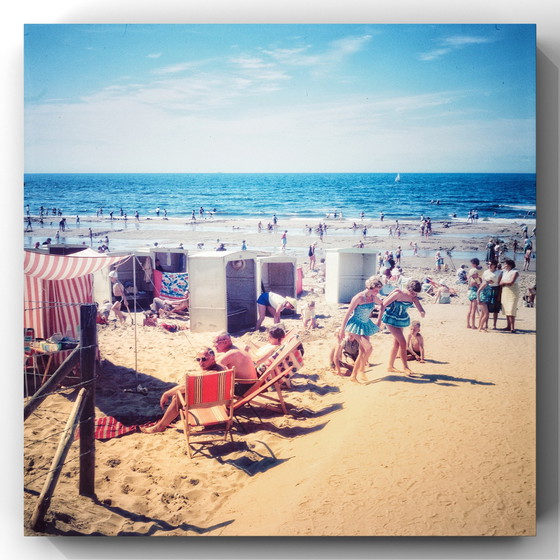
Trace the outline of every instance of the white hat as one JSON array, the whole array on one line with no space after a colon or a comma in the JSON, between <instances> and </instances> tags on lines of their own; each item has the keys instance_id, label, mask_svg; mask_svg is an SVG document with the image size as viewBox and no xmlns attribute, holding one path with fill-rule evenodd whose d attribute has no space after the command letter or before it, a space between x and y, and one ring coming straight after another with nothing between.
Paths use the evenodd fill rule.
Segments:
<instances>
[{"instance_id":1,"label":"white hat","mask_svg":"<svg viewBox=\"0 0 560 560\"><path fill-rule=\"evenodd\" d=\"M114 271L109 272L108 277L111 278L118 278L118 274L117 272L113 270Z\"/></svg>"},{"instance_id":2,"label":"white hat","mask_svg":"<svg viewBox=\"0 0 560 560\"><path fill-rule=\"evenodd\" d=\"M297 308L297 301L295 298L291 297L286 297L287 302L295 309Z\"/></svg>"}]
</instances>

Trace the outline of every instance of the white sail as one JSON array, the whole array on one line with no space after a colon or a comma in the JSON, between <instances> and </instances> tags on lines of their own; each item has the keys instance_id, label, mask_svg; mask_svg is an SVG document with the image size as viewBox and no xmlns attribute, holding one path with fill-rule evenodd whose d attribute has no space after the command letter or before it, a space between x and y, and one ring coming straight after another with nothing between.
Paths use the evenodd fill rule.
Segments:
<instances>
[{"instance_id":1,"label":"white sail","mask_svg":"<svg viewBox=\"0 0 560 560\"><path fill-rule=\"evenodd\" d=\"M395 182L400 182L401 178L400 177L400 173L397 173L396 177L395 178Z\"/></svg>"}]
</instances>

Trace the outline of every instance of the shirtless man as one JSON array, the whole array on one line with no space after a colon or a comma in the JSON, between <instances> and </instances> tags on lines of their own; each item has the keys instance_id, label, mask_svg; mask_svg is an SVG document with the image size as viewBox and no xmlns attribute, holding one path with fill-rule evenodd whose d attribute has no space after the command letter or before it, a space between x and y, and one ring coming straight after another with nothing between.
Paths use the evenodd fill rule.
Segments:
<instances>
[{"instance_id":1,"label":"shirtless man","mask_svg":"<svg viewBox=\"0 0 560 560\"><path fill-rule=\"evenodd\" d=\"M236 380L257 380L258 378L255 366L252 357L248 352L233 345L231 337L227 332L221 332L213 338L213 345L219 355L217 362L228 369L235 368L235 376ZM251 387L251 383L236 383L234 391L236 395L241 396Z\"/></svg>"},{"instance_id":2,"label":"shirtless man","mask_svg":"<svg viewBox=\"0 0 560 560\"><path fill-rule=\"evenodd\" d=\"M171 400L164 413L163 417L153 426L146 428L140 428L143 433L154 433L163 431L176 419L179 414L180 404L177 394L180 392L185 394L185 384L184 382L163 393L160 401L160 405L163 410L169 398ZM202 372L217 371L222 371L226 368L216 362L214 351L210 348L205 347L198 351L196 359Z\"/></svg>"}]
</instances>

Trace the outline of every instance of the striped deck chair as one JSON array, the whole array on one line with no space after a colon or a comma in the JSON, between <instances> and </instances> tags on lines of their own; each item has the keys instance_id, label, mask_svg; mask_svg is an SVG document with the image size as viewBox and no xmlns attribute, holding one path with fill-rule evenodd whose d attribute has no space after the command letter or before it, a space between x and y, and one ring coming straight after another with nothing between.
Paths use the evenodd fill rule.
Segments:
<instances>
[{"instance_id":1,"label":"striped deck chair","mask_svg":"<svg viewBox=\"0 0 560 560\"><path fill-rule=\"evenodd\" d=\"M192 458L191 437L197 435L213 434L223 432L224 436L223 442L227 441L228 435L233 442L231 431L233 420L234 368L222 371L188 374L185 379L186 387L186 394L177 393L180 403L180 416L183 423L189 458ZM201 445L207 445L220 440L214 439L192 442ZM222 423L224 427L217 427Z\"/></svg>"},{"instance_id":2,"label":"striped deck chair","mask_svg":"<svg viewBox=\"0 0 560 560\"><path fill-rule=\"evenodd\" d=\"M234 414L247 405L260 404L256 399L265 399L269 401L273 401L278 404L284 414L288 414L282 392L282 384L289 382L289 376L296 371L300 369L303 364L303 356L300 348L301 343L298 335L293 335L289 341L281 345L277 351L268 359L266 363L261 365L259 373L260 377L256 382L249 380L236 379L236 383L250 383L254 385L242 396L236 399L233 406ZM266 393L272 386L276 389L276 397Z\"/></svg>"},{"instance_id":3,"label":"striped deck chair","mask_svg":"<svg viewBox=\"0 0 560 560\"><path fill-rule=\"evenodd\" d=\"M290 378L292 374L297 372L303 365L303 347L298 332L293 329L286 336L282 343L274 353L265 359L256 364L258 375L263 377L272 367L284 370L289 370L287 374L281 382L291 388L291 383ZM281 360L277 360L279 356L283 356Z\"/></svg>"}]
</instances>

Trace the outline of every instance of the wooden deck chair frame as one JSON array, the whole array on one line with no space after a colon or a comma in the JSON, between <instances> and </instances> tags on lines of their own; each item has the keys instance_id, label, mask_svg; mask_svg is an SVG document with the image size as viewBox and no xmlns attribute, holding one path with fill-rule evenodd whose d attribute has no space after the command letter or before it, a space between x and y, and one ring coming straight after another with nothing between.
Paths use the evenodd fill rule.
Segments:
<instances>
[{"instance_id":1,"label":"wooden deck chair frame","mask_svg":"<svg viewBox=\"0 0 560 560\"><path fill-rule=\"evenodd\" d=\"M255 381L251 380L236 379L236 384L254 384L242 397L238 397L234 403L234 414L245 406L254 404L255 399L260 398L276 402L282 410L283 414L287 414L287 410L282 391L282 384L288 380L291 373L298 370L303 363L303 359L296 363L291 358L292 354L298 347L301 343L298 336L293 336L289 342L280 346L279 350L276 356L266 368L259 379ZM268 389L274 385L277 397L267 394Z\"/></svg>"},{"instance_id":2,"label":"wooden deck chair frame","mask_svg":"<svg viewBox=\"0 0 560 560\"><path fill-rule=\"evenodd\" d=\"M180 416L183 424L189 458L192 458L193 452L192 443L199 445L206 445L215 443L221 440L215 438L195 441L191 442L191 438L195 436L219 433L223 432L224 436L223 441L227 441L228 435L233 442L231 430L233 422L233 405L235 370L234 368L223 371L212 371L201 373L187 374L185 378L185 394L177 393L180 404ZM192 428L204 427L204 432L195 432Z\"/></svg>"}]
</instances>

